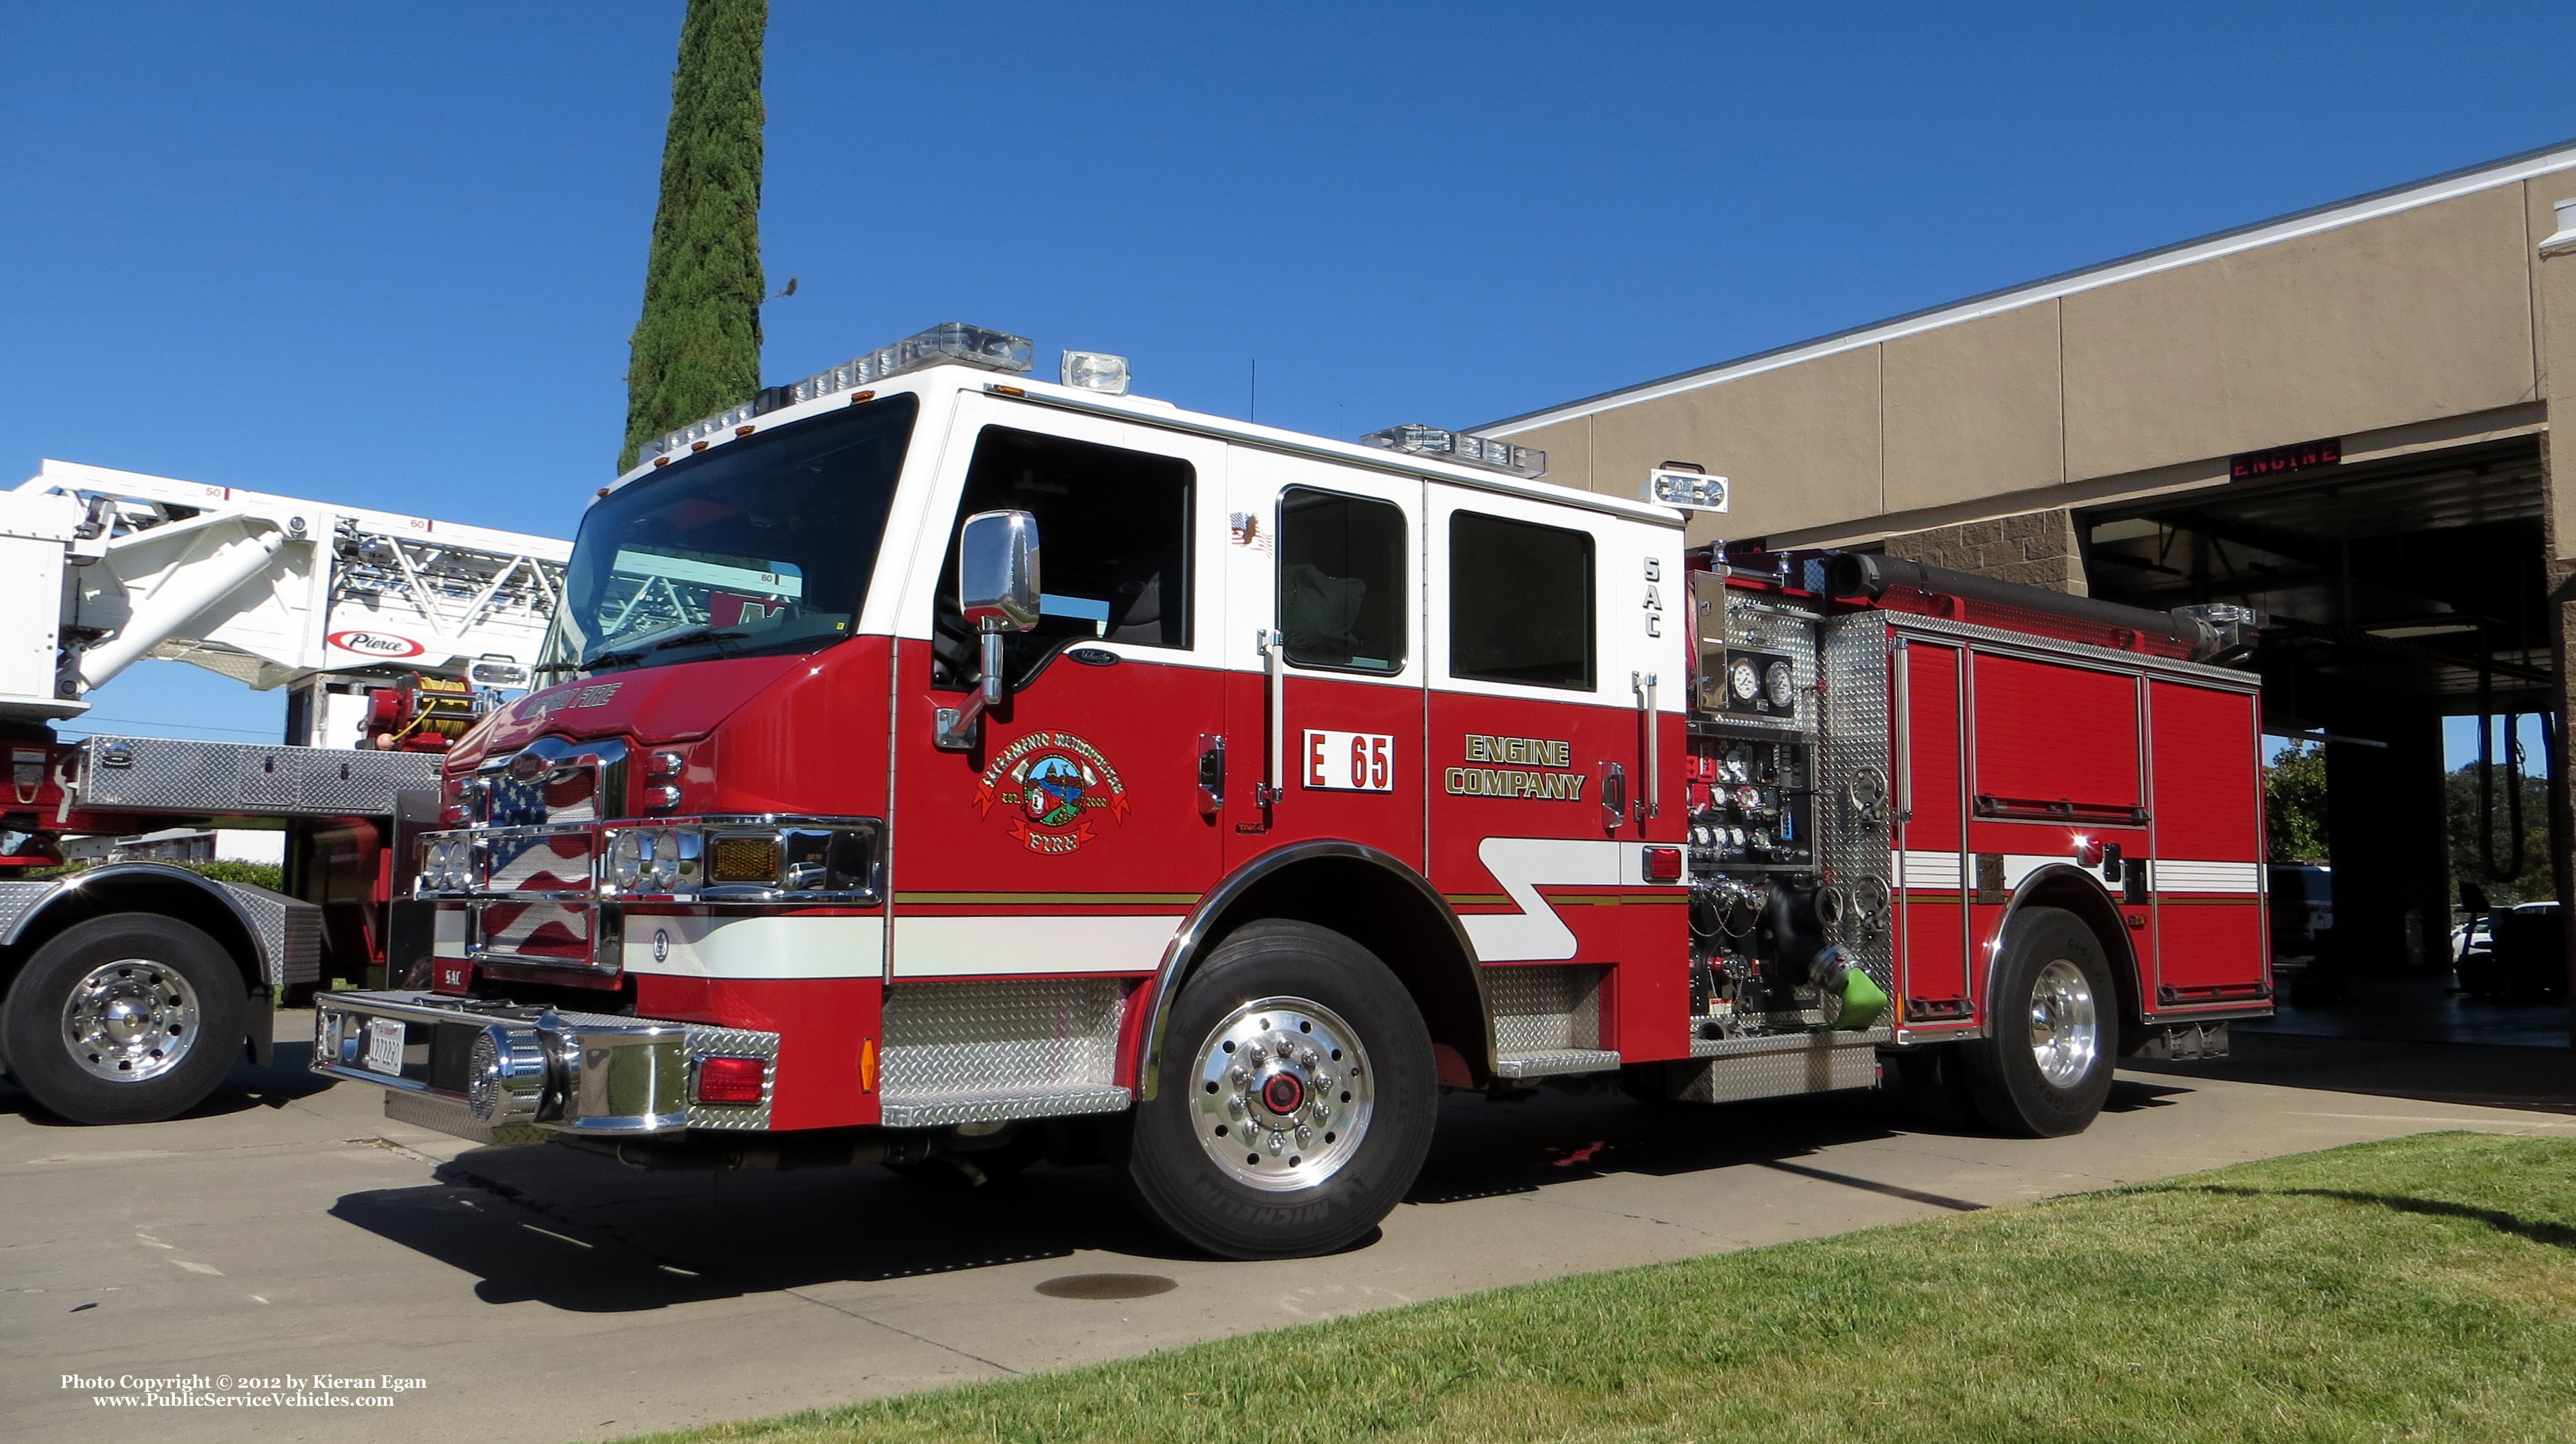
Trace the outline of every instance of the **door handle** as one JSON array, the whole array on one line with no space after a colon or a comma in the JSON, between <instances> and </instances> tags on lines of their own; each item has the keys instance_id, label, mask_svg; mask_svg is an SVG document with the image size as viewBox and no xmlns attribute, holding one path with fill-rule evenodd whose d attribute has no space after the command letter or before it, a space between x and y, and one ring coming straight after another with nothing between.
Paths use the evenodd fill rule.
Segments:
<instances>
[{"instance_id":1,"label":"door handle","mask_svg":"<svg viewBox=\"0 0 2576 1444\"><path fill-rule=\"evenodd\" d=\"M1659 722L1656 705L1658 674L1632 672L1632 692L1636 695L1641 715L1642 735L1642 794L1638 801L1638 820L1641 824L1660 815Z\"/></svg>"},{"instance_id":2,"label":"door handle","mask_svg":"<svg viewBox=\"0 0 2576 1444\"><path fill-rule=\"evenodd\" d=\"M1599 794L1604 830L1615 831L1625 824L1628 800L1626 769L1619 762L1603 761L1602 766L1603 777Z\"/></svg>"},{"instance_id":3,"label":"door handle","mask_svg":"<svg viewBox=\"0 0 2576 1444\"><path fill-rule=\"evenodd\" d=\"M1257 801L1265 811L1274 807L1284 794L1284 633L1265 629L1258 632L1258 645L1265 660L1267 701L1267 778L1257 789Z\"/></svg>"},{"instance_id":4,"label":"door handle","mask_svg":"<svg viewBox=\"0 0 2576 1444\"><path fill-rule=\"evenodd\" d=\"M1196 779L1198 808L1202 814L1213 817L1222 810L1225 791L1225 759L1226 739L1223 735L1200 734Z\"/></svg>"}]
</instances>

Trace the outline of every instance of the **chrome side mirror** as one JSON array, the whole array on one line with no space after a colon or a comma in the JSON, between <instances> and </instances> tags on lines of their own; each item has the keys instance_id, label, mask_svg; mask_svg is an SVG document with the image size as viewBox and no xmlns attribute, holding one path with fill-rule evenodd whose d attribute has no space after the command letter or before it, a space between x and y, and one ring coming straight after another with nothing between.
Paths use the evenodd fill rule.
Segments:
<instances>
[{"instance_id":1,"label":"chrome side mirror","mask_svg":"<svg viewBox=\"0 0 2576 1444\"><path fill-rule=\"evenodd\" d=\"M958 546L958 604L963 618L979 635L981 682L964 708L937 708L936 745L945 750L971 750L979 739L981 714L999 705L1005 694L1005 636L1037 626L1041 612L1039 531L1034 516L1026 511L1004 510L972 514L961 527Z\"/></svg>"},{"instance_id":2,"label":"chrome side mirror","mask_svg":"<svg viewBox=\"0 0 2576 1444\"><path fill-rule=\"evenodd\" d=\"M1040 620L1039 533L1035 517L1026 511L1004 510L974 514L965 520L958 543L959 606L966 622L980 633L1013 632L1033 629Z\"/></svg>"}]
</instances>

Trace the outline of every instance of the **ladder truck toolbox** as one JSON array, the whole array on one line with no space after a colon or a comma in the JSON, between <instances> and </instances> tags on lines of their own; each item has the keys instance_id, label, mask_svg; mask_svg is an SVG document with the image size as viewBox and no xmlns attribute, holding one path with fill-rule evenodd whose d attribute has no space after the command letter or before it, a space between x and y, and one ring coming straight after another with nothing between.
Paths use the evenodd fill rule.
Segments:
<instances>
[{"instance_id":1,"label":"ladder truck toolbox","mask_svg":"<svg viewBox=\"0 0 2576 1444\"><path fill-rule=\"evenodd\" d=\"M271 1061L272 1006L337 978L397 980L429 956L429 906L410 899L410 833L435 822L443 750L509 687L527 683L568 549L561 542L179 480L48 460L37 476L0 496L0 723L13 791L0 805L0 1066L52 1114L90 1124L172 1118L204 1101L239 1057ZM94 693L142 658L185 660L259 688L286 688L287 740L273 746L100 734L65 742L53 728L90 712ZM65 870L66 839L154 841L152 832L224 836L216 828L280 833L281 890L222 880L147 858Z\"/></svg>"},{"instance_id":2,"label":"ladder truck toolbox","mask_svg":"<svg viewBox=\"0 0 2576 1444\"><path fill-rule=\"evenodd\" d=\"M1705 1104L1900 1083L1930 1105L2029 1137L2087 1127L2122 1055L2213 1056L2231 1020L2268 1014L2257 678L2238 667L2261 619L2228 607L2155 614L1879 557L1686 545L1688 512L1723 509L1725 481L1668 463L1633 501L1544 482L1545 455L1499 439L1409 425L1343 444L1129 397L1123 359L1068 351L1059 384L1031 379L1025 338L948 324L672 433L586 510L532 693L483 719L444 756L440 824L418 841L416 894L435 916L427 986L317 999L315 1069L387 1089L388 1112L487 1141L557 1140L646 1167L759 1168L874 1160L988 1180L1043 1157L1105 1161L1158 1222L1195 1245L1238 1258L1327 1252L1364 1235L1411 1186L1443 1091L1605 1088Z\"/></svg>"}]
</instances>

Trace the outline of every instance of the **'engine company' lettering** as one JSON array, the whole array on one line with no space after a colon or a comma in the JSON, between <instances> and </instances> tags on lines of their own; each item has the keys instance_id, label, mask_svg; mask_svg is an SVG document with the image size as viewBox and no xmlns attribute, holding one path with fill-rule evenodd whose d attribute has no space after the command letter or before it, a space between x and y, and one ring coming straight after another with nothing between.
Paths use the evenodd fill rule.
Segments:
<instances>
[{"instance_id":1,"label":"'engine company' lettering","mask_svg":"<svg viewBox=\"0 0 2576 1444\"><path fill-rule=\"evenodd\" d=\"M1579 801L1587 778L1586 774L1465 767L1448 767L1444 776L1445 791L1454 795Z\"/></svg>"},{"instance_id":2,"label":"'engine company' lettering","mask_svg":"<svg viewBox=\"0 0 2576 1444\"><path fill-rule=\"evenodd\" d=\"M1571 747L1568 741L1468 734L1464 738L1467 762L1493 762L1525 767L1568 768L1571 764Z\"/></svg>"}]
</instances>

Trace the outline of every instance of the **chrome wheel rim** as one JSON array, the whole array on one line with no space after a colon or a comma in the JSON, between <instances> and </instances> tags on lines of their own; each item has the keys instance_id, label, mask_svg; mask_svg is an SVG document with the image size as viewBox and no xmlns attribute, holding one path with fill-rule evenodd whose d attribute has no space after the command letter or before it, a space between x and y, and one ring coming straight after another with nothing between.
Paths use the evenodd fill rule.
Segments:
<instances>
[{"instance_id":1,"label":"chrome wheel rim","mask_svg":"<svg viewBox=\"0 0 2576 1444\"><path fill-rule=\"evenodd\" d=\"M2088 1073L2098 1052L2100 1031L2095 997L2080 968L2062 958L2044 965L2035 981L2030 1006L2031 1044L2038 1068L2048 1083L2060 1088L2070 1088Z\"/></svg>"},{"instance_id":2,"label":"chrome wheel rim","mask_svg":"<svg viewBox=\"0 0 2576 1444\"><path fill-rule=\"evenodd\" d=\"M178 1066L196 1046L203 1011L192 985L174 968L151 959L123 959L95 967L73 987L62 1009L63 1038L74 1060L91 1075L118 1083L142 1082L161 1075Z\"/></svg>"},{"instance_id":3,"label":"chrome wheel rim","mask_svg":"<svg viewBox=\"0 0 2576 1444\"><path fill-rule=\"evenodd\" d=\"M1255 1188L1281 1192L1314 1187L1337 1173L1359 1149L1373 1115L1373 1069L1354 1029L1332 1011L1304 998L1270 997L1239 1006L1213 1028L1197 1050L1191 1080L1192 1124L1201 1146L1224 1175Z\"/></svg>"}]
</instances>

